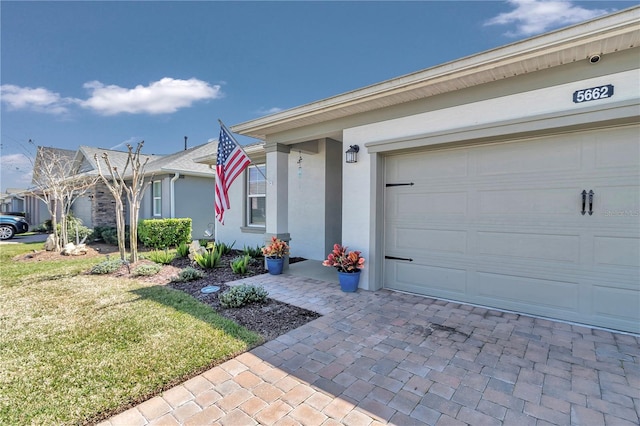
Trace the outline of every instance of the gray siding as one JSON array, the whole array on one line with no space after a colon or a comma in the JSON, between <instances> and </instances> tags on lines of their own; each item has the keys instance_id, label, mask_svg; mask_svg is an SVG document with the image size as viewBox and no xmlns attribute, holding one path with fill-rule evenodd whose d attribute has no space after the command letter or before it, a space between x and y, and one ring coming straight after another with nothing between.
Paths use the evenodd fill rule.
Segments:
<instances>
[{"instance_id":1,"label":"gray siding","mask_svg":"<svg viewBox=\"0 0 640 426\"><path fill-rule=\"evenodd\" d=\"M209 223L213 223L215 220L214 199L215 195L215 186L214 179L201 177L186 176L175 181L175 214L176 218L192 218L192 239L198 239L203 238L203 233L207 228Z\"/></svg>"},{"instance_id":2,"label":"gray siding","mask_svg":"<svg viewBox=\"0 0 640 426\"><path fill-rule=\"evenodd\" d=\"M84 226L91 228L93 227L92 220L92 202L91 198L87 195L77 198L72 206L72 211L73 215L81 220Z\"/></svg>"}]
</instances>

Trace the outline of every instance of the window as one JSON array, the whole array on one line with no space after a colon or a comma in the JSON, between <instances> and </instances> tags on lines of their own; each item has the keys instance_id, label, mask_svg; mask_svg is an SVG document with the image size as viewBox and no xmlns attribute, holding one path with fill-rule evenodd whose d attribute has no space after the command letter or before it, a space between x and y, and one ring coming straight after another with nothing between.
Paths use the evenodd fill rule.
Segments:
<instances>
[{"instance_id":1,"label":"window","mask_svg":"<svg viewBox=\"0 0 640 426\"><path fill-rule=\"evenodd\" d=\"M162 181L154 181L152 186L153 200L153 216L162 216Z\"/></svg>"},{"instance_id":2,"label":"window","mask_svg":"<svg viewBox=\"0 0 640 426\"><path fill-rule=\"evenodd\" d=\"M260 165L250 166L247 169L247 226L265 227L266 223L266 181L263 175L267 167L263 164Z\"/></svg>"}]
</instances>

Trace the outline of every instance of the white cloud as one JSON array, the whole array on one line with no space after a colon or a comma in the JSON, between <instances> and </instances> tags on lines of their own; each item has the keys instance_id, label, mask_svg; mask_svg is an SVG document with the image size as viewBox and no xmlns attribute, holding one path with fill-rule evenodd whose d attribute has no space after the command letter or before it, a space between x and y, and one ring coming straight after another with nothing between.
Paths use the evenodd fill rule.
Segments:
<instances>
[{"instance_id":1,"label":"white cloud","mask_svg":"<svg viewBox=\"0 0 640 426\"><path fill-rule=\"evenodd\" d=\"M63 114L69 112L67 107L73 100L61 97L60 94L51 91L45 88L41 88L21 87L14 85L5 84L0 86L0 97L3 103L7 104L10 109L16 110L25 109L43 113L58 114Z\"/></svg>"},{"instance_id":2,"label":"white cloud","mask_svg":"<svg viewBox=\"0 0 640 426\"><path fill-rule=\"evenodd\" d=\"M270 114L274 114L283 111L283 109L278 107L273 107L271 108L262 108L257 111L258 114L263 114L265 115Z\"/></svg>"},{"instance_id":3,"label":"white cloud","mask_svg":"<svg viewBox=\"0 0 640 426\"><path fill-rule=\"evenodd\" d=\"M10 154L0 156L0 169L2 172L2 187L3 189L15 187L20 188L26 188L30 186L32 178L32 173L33 169L31 161L25 154Z\"/></svg>"},{"instance_id":4,"label":"white cloud","mask_svg":"<svg viewBox=\"0 0 640 426\"><path fill-rule=\"evenodd\" d=\"M212 85L208 83L194 78L187 80L174 79L167 77L146 86L139 85L132 89L123 88L116 85L105 85L99 81L85 82L84 87L90 91L91 95L89 99L79 102L82 106L105 115L113 115L124 113L137 114L141 113L152 114L163 114L176 112L178 109L191 106L194 102L204 100L221 98L222 94L219 85Z\"/></svg>"},{"instance_id":5,"label":"white cloud","mask_svg":"<svg viewBox=\"0 0 640 426\"><path fill-rule=\"evenodd\" d=\"M569 25L585 21L614 11L616 9L588 9L575 5L570 1L546 0L508 0L507 2L516 8L510 12L502 13L485 22L485 25L516 25L516 30L507 32L504 34L510 37L529 36L545 32L551 29Z\"/></svg>"},{"instance_id":6,"label":"white cloud","mask_svg":"<svg viewBox=\"0 0 640 426\"><path fill-rule=\"evenodd\" d=\"M78 105L104 115L114 115L122 113L139 114L162 114L173 113L182 108L190 107L194 102L211 99L217 99L223 96L220 85L212 85L206 82L193 78L187 80L175 79L167 77L146 86L139 85L131 89L125 88L115 85L105 85L98 81L86 82L83 87L89 90L91 96L87 99L66 98L45 88L20 87L15 85L0 85L0 93L1 99L11 110L29 110L37 112L55 114L68 114L70 105Z\"/></svg>"}]
</instances>

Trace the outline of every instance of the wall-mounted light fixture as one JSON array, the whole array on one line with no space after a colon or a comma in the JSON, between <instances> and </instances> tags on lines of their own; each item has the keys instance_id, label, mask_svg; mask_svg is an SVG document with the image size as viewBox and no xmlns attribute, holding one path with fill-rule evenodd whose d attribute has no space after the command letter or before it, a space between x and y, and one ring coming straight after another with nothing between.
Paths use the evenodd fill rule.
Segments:
<instances>
[{"instance_id":1,"label":"wall-mounted light fixture","mask_svg":"<svg viewBox=\"0 0 640 426\"><path fill-rule=\"evenodd\" d=\"M359 146L357 145L350 145L350 147L346 152L346 163L356 163L357 161L357 155L359 151Z\"/></svg>"}]
</instances>

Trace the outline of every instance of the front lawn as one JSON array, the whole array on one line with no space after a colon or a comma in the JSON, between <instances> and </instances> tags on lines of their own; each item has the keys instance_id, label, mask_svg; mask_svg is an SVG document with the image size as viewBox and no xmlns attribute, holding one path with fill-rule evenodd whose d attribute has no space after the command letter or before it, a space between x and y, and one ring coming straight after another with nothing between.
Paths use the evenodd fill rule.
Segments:
<instances>
[{"instance_id":1,"label":"front lawn","mask_svg":"<svg viewBox=\"0 0 640 426\"><path fill-rule=\"evenodd\" d=\"M144 399L201 371L249 348L260 342L259 336L218 315L208 307L183 292L140 280L83 274L102 258L74 258L61 261L13 262L12 257L42 247L42 243L0 245L0 424L74 424L94 421Z\"/></svg>"}]
</instances>

